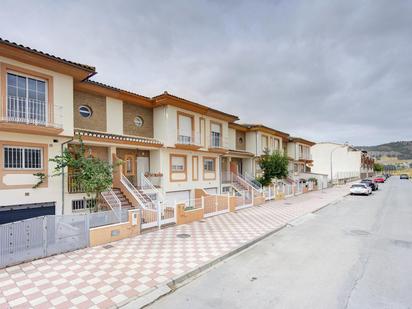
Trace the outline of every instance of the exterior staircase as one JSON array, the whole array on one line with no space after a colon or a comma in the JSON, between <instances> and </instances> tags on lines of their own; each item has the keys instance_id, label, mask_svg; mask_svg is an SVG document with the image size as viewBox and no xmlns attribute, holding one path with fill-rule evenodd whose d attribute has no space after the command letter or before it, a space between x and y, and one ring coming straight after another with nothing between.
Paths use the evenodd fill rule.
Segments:
<instances>
[{"instance_id":1,"label":"exterior staircase","mask_svg":"<svg viewBox=\"0 0 412 309\"><path fill-rule=\"evenodd\" d=\"M109 209L119 207L119 203L120 201L121 209L125 209L128 210L133 208L132 204L130 202L122 192L119 188L114 188L110 191L102 192L101 194L104 199L108 205L105 207Z\"/></svg>"},{"instance_id":2,"label":"exterior staircase","mask_svg":"<svg viewBox=\"0 0 412 309\"><path fill-rule=\"evenodd\" d=\"M242 182L239 179L235 178L234 178L231 183L232 187L239 193L250 190L249 189L249 188L246 184Z\"/></svg>"}]
</instances>

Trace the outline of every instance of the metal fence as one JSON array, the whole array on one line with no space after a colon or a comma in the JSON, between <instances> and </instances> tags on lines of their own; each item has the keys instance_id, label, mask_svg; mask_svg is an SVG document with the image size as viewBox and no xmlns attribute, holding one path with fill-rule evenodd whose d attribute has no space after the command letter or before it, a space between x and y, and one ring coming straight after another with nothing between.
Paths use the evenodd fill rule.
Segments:
<instances>
[{"instance_id":1,"label":"metal fence","mask_svg":"<svg viewBox=\"0 0 412 309\"><path fill-rule=\"evenodd\" d=\"M115 210L117 211L112 210L106 211L95 212L88 214L87 215L89 220L89 224L90 228L91 228L108 225L125 222L129 221L128 220L128 210L126 209L123 209L119 210Z\"/></svg>"},{"instance_id":2,"label":"metal fence","mask_svg":"<svg viewBox=\"0 0 412 309\"><path fill-rule=\"evenodd\" d=\"M89 222L86 215L66 215L62 216L54 215L38 217L21 221L0 225L0 267L4 267L14 265L22 262L79 249L87 247L89 243Z\"/></svg>"}]
</instances>

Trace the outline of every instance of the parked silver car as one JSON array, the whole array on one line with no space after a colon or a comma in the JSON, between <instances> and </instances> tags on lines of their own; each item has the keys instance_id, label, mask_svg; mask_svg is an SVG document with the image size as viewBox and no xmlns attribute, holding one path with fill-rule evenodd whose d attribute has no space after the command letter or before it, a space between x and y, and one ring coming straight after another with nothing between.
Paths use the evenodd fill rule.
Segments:
<instances>
[{"instance_id":1,"label":"parked silver car","mask_svg":"<svg viewBox=\"0 0 412 309\"><path fill-rule=\"evenodd\" d=\"M362 183L356 183L358 184L353 184L350 189L350 194L353 195L368 195L372 194L372 188L366 184Z\"/></svg>"}]
</instances>

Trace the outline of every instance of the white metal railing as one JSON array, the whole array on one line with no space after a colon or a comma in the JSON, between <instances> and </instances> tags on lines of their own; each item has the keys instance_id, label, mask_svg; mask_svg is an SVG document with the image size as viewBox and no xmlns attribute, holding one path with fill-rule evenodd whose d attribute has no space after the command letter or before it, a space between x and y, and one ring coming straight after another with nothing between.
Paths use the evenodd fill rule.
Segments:
<instances>
[{"instance_id":1,"label":"white metal railing","mask_svg":"<svg viewBox=\"0 0 412 309\"><path fill-rule=\"evenodd\" d=\"M227 142L227 136L223 137L222 134L217 134L212 132L210 135L209 147L212 148L226 148Z\"/></svg>"},{"instance_id":2,"label":"white metal railing","mask_svg":"<svg viewBox=\"0 0 412 309\"><path fill-rule=\"evenodd\" d=\"M164 197L161 191L156 188L149 179L145 177L144 173L141 173L140 178L140 184L139 184L142 190L146 190L150 192L151 194L149 195L155 195L155 199L153 200L157 201L161 203L164 201Z\"/></svg>"},{"instance_id":3,"label":"white metal railing","mask_svg":"<svg viewBox=\"0 0 412 309\"><path fill-rule=\"evenodd\" d=\"M262 188L258 189L248 181L244 175L240 174L234 174L233 176L236 181L240 182L248 188L252 189L255 193L262 194L261 189Z\"/></svg>"},{"instance_id":4,"label":"white metal railing","mask_svg":"<svg viewBox=\"0 0 412 309\"><path fill-rule=\"evenodd\" d=\"M236 209L240 209L252 206L254 202L254 194L253 194L248 190L243 190L245 191L240 191L235 193L235 194L233 195L237 197L236 202Z\"/></svg>"},{"instance_id":5,"label":"white metal railing","mask_svg":"<svg viewBox=\"0 0 412 309\"><path fill-rule=\"evenodd\" d=\"M198 132L194 132L194 130L191 135L185 135L179 134L177 137L176 143L178 144L187 145L200 145L200 135Z\"/></svg>"},{"instance_id":6,"label":"white metal railing","mask_svg":"<svg viewBox=\"0 0 412 309\"><path fill-rule=\"evenodd\" d=\"M222 183L229 183L234 187L236 191L247 191L247 190L251 191L256 195L261 195L262 193L262 188L258 188L255 184L253 184L242 175L240 174L236 174L232 172L222 172ZM240 188L236 187L236 183L238 183Z\"/></svg>"},{"instance_id":7,"label":"white metal railing","mask_svg":"<svg viewBox=\"0 0 412 309\"><path fill-rule=\"evenodd\" d=\"M243 176L244 176L244 179L248 181L249 184L255 188L260 192L262 192L262 184L259 182L253 177L246 172L245 172Z\"/></svg>"},{"instance_id":8,"label":"white metal railing","mask_svg":"<svg viewBox=\"0 0 412 309\"><path fill-rule=\"evenodd\" d=\"M61 128L63 115L62 110L62 106L53 105L55 122L54 120L53 124L48 117L48 105L47 101L46 101L24 97L8 96L6 114L0 119L3 121L27 124L43 126L49 126L57 128Z\"/></svg>"},{"instance_id":9,"label":"white metal railing","mask_svg":"<svg viewBox=\"0 0 412 309\"><path fill-rule=\"evenodd\" d=\"M293 194L293 186L290 184L284 183L283 187L283 191L285 195L285 197L288 197L293 196L294 192Z\"/></svg>"},{"instance_id":10,"label":"white metal railing","mask_svg":"<svg viewBox=\"0 0 412 309\"><path fill-rule=\"evenodd\" d=\"M137 189L130 181L126 176L122 174L121 177L121 182L126 188L129 192L129 193L133 195L133 197L137 200L139 204L142 208L146 208L147 206L144 198L142 195Z\"/></svg>"},{"instance_id":11,"label":"white metal railing","mask_svg":"<svg viewBox=\"0 0 412 309\"><path fill-rule=\"evenodd\" d=\"M273 184L273 183L268 186L263 187L262 190L264 194L266 200L271 200L275 198L278 192L278 188L277 184Z\"/></svg>"},{"instance_id":12,"label":"white metal railing","mask_svg":"<svg viewBox=\"0 0 412 309\"><path fill-rule=\"evenodd\" d=\"M312 160L312 155L309 153L299 153L299 157L298 155L299 160Z\"/></svg>"},{"instance_id":13,"label":"white metal railing","mask_svg":"<svg viewBox=\"0 0 412 309\"><path fill-rule=\"evenodd\" d=\"M114 190L108 190L110 191L102 192L101 194L106 203L111 209L119 220L120 223L121 221L122 205L116 194L112 191Z\"/></svg>"},{"instance_id":14,"label":"white metal railing","mask_svg":"<svg viewBox=\"0 0 412 309\"><path fill-rule=\"evenodd\" d=\"M124 175L121 175L121 181L122 183L138 202L141 207L141 218L142 228L150 228L158 226L160 228L164 224L168 224L176 222L176 209L175 204L171 204L165 203L163 199L161 203L160 200L153 201L149 194L144 193L145 197ZM147 179L144 175L141 175L141 184L143 180L146 183L143 185L152 190L156 190L160 195L160 193ZM144 180L145 178L147 182Z\"/></svg>"},{"instance_id":15,"label":"white metal railing","mask_svg":"<svg viewBox=\"0 0 412 309\"><path fill-rule=\"evenodd\" d=\"M298 181L295 185L295 195L302 194L303 192L303 188L304 184L302 182Z\"/></svg>"}]
</instances>

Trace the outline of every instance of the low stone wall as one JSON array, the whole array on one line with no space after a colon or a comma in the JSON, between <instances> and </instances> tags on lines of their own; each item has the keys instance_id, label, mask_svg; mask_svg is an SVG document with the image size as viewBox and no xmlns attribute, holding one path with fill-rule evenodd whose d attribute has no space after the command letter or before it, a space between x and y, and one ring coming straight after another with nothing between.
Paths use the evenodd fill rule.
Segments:
<instances>
[{"instance_id":1,"label":"low stone wall","mask_svg":"<svg viewBox=\"0 0 412 309\"><path fill-rule=\"evenodd\" d=\"M257 206L261 205L265 203L265 197L263 194L262 196L258 196L254 197L253 206Z\"/></svg>"},{"instance_id":2,"label":"low stone wall","mask_svg":"<svg viewBox=\"0 0 412 309\"><path fill-rule=\"evenodd\" d=\"M203 196L204 198L204 205L205 209L208 209L208 207L215 208L216 201L218 206L217 205L218 210L222 210L227 209L231 212L233 212L236 210L237 198L236 196L222 195L212 195L208 193L203 189L195 189L195 198L200 200Z\"/></svg>"},{"instance_id":3,"label":"low stone wall","mask_svg":"<svg viewBox=\"0 0 412 309\"><path fill-rule=\"evenodd\" d=\"M189 210L185 210L186 205L183 203L176 205L176 224L178 225L183 224L187 224L195 221L199 221L203 219L204 217L204 212L203 208L198 208Z\"/></svg>"},{"instance_id":4,"label":"low stone wall","mask_svg":"<svg viewBox=\"0 0 412 309\"><path fill-rule=\"evenodd\" d=\"M130 237L135 236L140 234L140 215L138 210L130 210L129 213L127 222L109 225L93 228L89 232L90 246L94 246L101 245L115 241Z\"/></svg>"},{"instance_id":5,"label":"low stone wall","mask_svg":"<svg viewBox=\"0 0 412 309\"><path fill-rule=\"evenodd\" d=\"M285 199L285 193L283 192L278 192L275 197L275 200L281 200Z\"/></svg>"}]
</instances>

